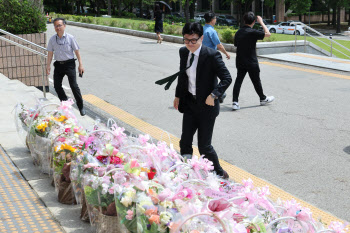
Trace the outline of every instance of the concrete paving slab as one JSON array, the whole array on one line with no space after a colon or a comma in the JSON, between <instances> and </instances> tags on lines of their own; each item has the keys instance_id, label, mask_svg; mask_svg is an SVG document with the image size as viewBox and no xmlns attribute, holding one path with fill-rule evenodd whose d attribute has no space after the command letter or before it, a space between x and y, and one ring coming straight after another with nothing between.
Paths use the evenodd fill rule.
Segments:
<instances>
[{"instance_id":1,"label":"concrete paving slab","mask_svg":"<svg viewBox=\"0 0 350 233\"><path fill-rule=\"evenodd\" d=\"M350 72L350 60L337 58L333 57L328 57L324 56L314 55L302 53L284 53L280 54L261 55L258 57L267 58L273 60L277 60L281 61L301 64L318 67L326 68L328 69L341 71Z\"/></svg>"}]
</instances>

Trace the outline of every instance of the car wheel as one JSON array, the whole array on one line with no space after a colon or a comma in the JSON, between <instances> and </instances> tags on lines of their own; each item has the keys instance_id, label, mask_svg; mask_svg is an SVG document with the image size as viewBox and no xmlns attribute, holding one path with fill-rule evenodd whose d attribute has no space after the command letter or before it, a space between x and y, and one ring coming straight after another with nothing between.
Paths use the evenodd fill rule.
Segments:
<instances>
[{"instance_id":1,"label":"car wheel","mask_svg":"<svg viewBox=\"0 0 350 233\"><path fill-rule=\"evenodd\" d=\"M276 33L276 29L272 28L268 31L270 31L270 33Z\"/></svg>"},{"instance_id":2,"label":"car wheel","mask_svg":"<svg viewBox=\"0 0 350 233\"><path fill-rule=\"evenodd\" d=\"M300 31L297 30L296 33L298 35L300 35ZM295 36L295 31L294 34Z\"/></svg>"}]
</instances>

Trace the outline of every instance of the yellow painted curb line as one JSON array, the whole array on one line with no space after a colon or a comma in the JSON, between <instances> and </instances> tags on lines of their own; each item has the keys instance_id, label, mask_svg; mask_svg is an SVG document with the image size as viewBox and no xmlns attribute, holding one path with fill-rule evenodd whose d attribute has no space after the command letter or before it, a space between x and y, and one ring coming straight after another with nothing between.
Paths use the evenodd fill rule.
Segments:
<instances>
[{"instance_id":1,"label":"yellow painted curb line","mask_svg":"<svg viewBox=\"0 0 350 233\"><path fill-rule=\"evenodd\" d=\"M90 95L83 95L83 99L87 102L110 114L120 120L127 124L156 139L165 141L169 146L170 140L176 150L179 151L179 138L171 134L167 135L167 133L159 128L152 125L113 105L112 105L97 97L89 94ZM271 194L271 199L275 201L279 198L282 200L289 200L294 199L303 206L308 208L312 211L314 220L322 219L322 222L328 225L332 221L338 221L345 222L331 214L321 210L302 200L263 180L225 161L220 159L220 164L228 173L233 180L240 182L249 178L253 180L255 186L260 187L269 186ZM194 146L194 154L199 156L198 148Z\"/></svg>"},{"instance_id":2,"label":"yellow painted curb line","mask_svg":"<svg viewBox=\"0 0 350 233\"><path fill-rule=\"evenodd\" d=\"M350 61L345 61L332 58L323 57L315 56L307 54L292 53L288 55L297 56L303 57L316 59L320 60L333 61L331 62L341 63L350 64Z\"/></svg>"},{"instance_id":3,"label":"yellow painted curb line","mask_svg":"<svg viewBox=\"0 0 350 233\"><path fill-rule=\"evenodd\" d=\"M333 73L320 71L316 70L309 69L297 67L286 65L270 62L258 62L261 64L275 66L283 68L295 70L311 73L327 76L339 78L346 79L350 79L350 76Z\"/></svg>"}]
</instances>

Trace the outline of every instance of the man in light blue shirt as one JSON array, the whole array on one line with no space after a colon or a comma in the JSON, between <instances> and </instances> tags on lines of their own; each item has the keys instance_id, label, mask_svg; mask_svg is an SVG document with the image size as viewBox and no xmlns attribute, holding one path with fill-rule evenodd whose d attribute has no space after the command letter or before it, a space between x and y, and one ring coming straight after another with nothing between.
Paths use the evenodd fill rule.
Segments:
<instances>
[{"instance_id":1,"label":"man in light blue shirt","mask_svg":"<svg viewBox=\"0 0 350 233\"><path fill-rule=\"evenodd\" d=\"M206 13L204 16L206 23L204 27L203 28L204 33L203 34L203 44L206 46L215 50L219 50L223 53L224 53L227 59L230 59L230 56L227 52L224 47L221 43L217 32L215 31L214 26L216 23L216 17L214 13L210 12L211 13ZM226 98L226 93L223 93L223 95L219 97L219 103L223 103L225 96Z\"/></svg>"},{"instance_id":2,"label":"man in light blue shirt","mask_svg":"<svg viewBox=\"0 0 350 233\"><path fill-rule=\"evenodd\" d=\"M62 87L63 76L67 75L68 77L69 83L81 115L84 116L86 113L83 107L83 101L79 86L78 86L76 78L76 67L75 63L74 54L75 53L79 63L78 69L80 78L82 77L84 72L78 44L73 36L65 32L66 25L66 21L62 18L56 18L53 22L57 34L53 35L49 40L47 50L48 50L47 69L47 75L50 75L51 67L51 62L54 54L55 61L53 66L55 67L53 76L54 82L54 87L60 101L66 101L67 97Z\"/></svg>"}]
</instances>

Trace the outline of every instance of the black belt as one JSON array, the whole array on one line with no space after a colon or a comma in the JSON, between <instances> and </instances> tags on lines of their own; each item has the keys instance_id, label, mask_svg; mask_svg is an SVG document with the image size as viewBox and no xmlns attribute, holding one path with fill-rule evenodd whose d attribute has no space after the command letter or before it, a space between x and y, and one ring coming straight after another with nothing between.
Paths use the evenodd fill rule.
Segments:
<instances>
[{"instance_id":1,"label":"black belt","mask_svg":"<svg viewBox=\"0 0 350 233\"><path fill-rule=\"evenodd\" d=\"M69 62L73 62L77 59L69 59L71 60L61 61L55 61L55 63L59 64L63 65L61 64L71 63Z\"/></svg>"},{"instance_id":2,"label":"black belt","mask_svg":"<svg viewBox=\"0 0 350 233\"><path fill-rule=\"evenodd\" d=\"M196 101L196 95L191 94L193 93L188 92L190 97L193 101Z\"/></svg>"}]
</instances>

